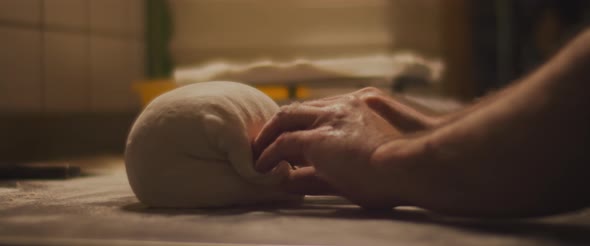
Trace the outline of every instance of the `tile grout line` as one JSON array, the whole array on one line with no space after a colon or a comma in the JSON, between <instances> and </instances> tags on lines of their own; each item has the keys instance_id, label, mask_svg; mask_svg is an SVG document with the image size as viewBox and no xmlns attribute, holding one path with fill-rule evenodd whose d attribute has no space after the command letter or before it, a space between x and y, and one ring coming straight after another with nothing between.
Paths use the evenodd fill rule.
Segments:
<instances>
[{"instance_id":1,"label":"tile grout line","mask_svg":"<svg viewBox=\"0 0 590 246\"><path fill-rule=\"evenodd\" d=\"M93 30L90 27L86 28L69 27L64 25L57 24L45 25L43 23L35 24L27 23L19 21L15 21L0 19L0 26L11 28L27 29L42 30L53 32L71 34L77 34L87 32L91 32L96 34L102 37L120 40L130 40L139 42L143 41L141 33L136 33L132 31L126 30L112 31L114 30L99 29ZM45 0L38 0L43 1Z\"/></svg>"},{"instance_id":2,"label":"tile grout line","mask_svg":"<svg viewBox=\"0 0 590 246\"><path fill-rule=\"evenodd\" d=\"M45 20L45 0L38 0L40 3L40 22L41 20L40 27L40 68L40 90L41 94L40 96L41 108L40 108L43 113L48 113L48 110L46 94L47 84L46 86L47 81L46 76L47 75L46 58L45 47L46 49L46 36L45 32L46 27Z\"/></svg>"},{"instance_id":3,"label":"tile grout line","mask_svg":"<svg viewBox=\"0 0 590 246\"><path fill-rule=\"evenodd\" d=\"M87 38L86 45L86 60L87 58L86 67L86 75L87 73L86 80L87 78L86 84L86 88L87 98L85 107L87 111L91 111L94 112L93 108L94 92L93 87L94 77L92 73L92 67L93 63L92 50L91 46L92 44L92 33L90 29L92 19L91 16L91 0L86 0L86 25L87 23L86 34Z\"/></svg>"}]
</instances>

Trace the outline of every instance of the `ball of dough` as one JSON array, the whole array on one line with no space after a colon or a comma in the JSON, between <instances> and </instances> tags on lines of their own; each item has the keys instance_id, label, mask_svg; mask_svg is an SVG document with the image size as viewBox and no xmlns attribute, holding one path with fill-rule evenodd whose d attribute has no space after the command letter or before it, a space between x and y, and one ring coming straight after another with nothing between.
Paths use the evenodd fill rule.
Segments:
<instances>
[{"instance_id":1,"label":"ball of dough","mask_svg":"<svg viewBox=\"0 0 590 246\"><path fill-rule=\"evenodd\" d=\"M277 184L285 177L289 167L286 163L279 166L270 174L257 173L253 166L251 143L262 127L278 109L277 104L264 94L253 87L233 82L206 82L181 87L160 96L150 103L135 121L127 140L125 155L126 168L129 182L138 199L147 206L160 207L189 208L194 207L214 207L300 200L300 196L289 195L278 190Z\"/></svg>"}]
</instances>

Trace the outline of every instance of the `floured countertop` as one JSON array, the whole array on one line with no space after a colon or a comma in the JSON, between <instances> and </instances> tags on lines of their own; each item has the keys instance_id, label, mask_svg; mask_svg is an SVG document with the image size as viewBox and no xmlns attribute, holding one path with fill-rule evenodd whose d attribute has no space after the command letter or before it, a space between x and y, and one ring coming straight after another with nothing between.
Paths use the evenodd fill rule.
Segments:
<instances>
[{"instance_id":1,"label":"floured countertop","mask_svg":"<svg viewBox=\"0 0 590 246\"><path fill-rule=\"evenodd\" d=\"M253 207L249 208L177 210L149 209L138 203L127 182L121 158L100 158L91 160L70 163L79 166L89 175L69 180L39 181L0 181L0 245L210 245L215 242L221 245L274 245L278 244L313 245L590 245L590 209L562 215L542 218L505 221L475 220L446 217L415 208L404 208L383 212L371 212L365 211L341 199L328 197L307 197L303 205L296 207Z\"/></svg>"}]
</instances>

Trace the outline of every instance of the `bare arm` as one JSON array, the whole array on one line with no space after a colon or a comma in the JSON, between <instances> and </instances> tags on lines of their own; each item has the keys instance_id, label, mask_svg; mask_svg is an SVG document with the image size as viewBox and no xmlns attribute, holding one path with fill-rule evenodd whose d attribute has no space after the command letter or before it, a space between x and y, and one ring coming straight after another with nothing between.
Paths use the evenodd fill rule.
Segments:
<instances>
[{"instance_id":1,"label":"bare arm","mask_svg":"<svg viewBox=\"0 0 590 246\"><path fill-rule=\"evenodd\" d=\"M473 216L522 216L551 213L579 208L587 205L590 198L590 166L588 150L590 142L590 48L590 32L586 32L573 41L548 63L515 85L452 117L439 126L418 135L395 139L377 149L373 154L372 163L392 175L393 184L397 198L422 207L446 213Z\"/></svg>"}]
</instances>

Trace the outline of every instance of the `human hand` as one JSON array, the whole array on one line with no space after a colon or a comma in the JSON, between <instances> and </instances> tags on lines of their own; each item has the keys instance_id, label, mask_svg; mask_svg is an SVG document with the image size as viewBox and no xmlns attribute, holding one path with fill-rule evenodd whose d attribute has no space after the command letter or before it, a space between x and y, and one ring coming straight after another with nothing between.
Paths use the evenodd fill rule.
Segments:
<instances>
[{"instance_id":1,"label":"human hand","mask_svg":"<svg viewBox=\"0 0 590 246\"><path fill-rule=\"evenodd\" d=\"M385 112L379 91L370 87L353 93L335 97L284 106L262 129L253 146L257 156L256 169L262 172L270 171L282 161L286 161L295 166L302 167L291 171L289 177L284 184L287 190L296 193L311 194L335 192L364 207L391 207L397 205L397 200L391 195L392 179L381 171L380 167L371 162L371 158L376 149L383 144L399 137L400 131L369 106L369 102L373 101L377 108L382 109L381 113ZM413 126L404 122L404 127Z\"/></svg>"},{"instance_id":2,"label":"human hand","mask_svg":"<svg viewBox=\"0 0 590 246\"><path fill-rule=\"evenodd\" d=\"M398 100L375 88L366 88L363 97L368 106L391 124L404 133L410 133L430 129L438 125L443 121L442 118L433 117L422 113L413 108L402 103Z\"/></svg>"}]
</instances>

